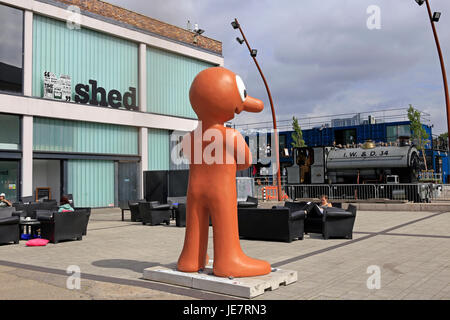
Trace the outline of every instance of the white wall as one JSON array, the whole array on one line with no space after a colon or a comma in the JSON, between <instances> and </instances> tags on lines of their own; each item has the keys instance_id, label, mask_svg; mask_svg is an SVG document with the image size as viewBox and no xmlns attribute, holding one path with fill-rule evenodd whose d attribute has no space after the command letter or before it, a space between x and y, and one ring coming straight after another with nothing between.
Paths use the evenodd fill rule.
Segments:
<instances>
[{"instance_id":1,"label":"white wall","mask_svg":"<svg viewBox=\"0 0 450 320\"><path fill-rule=\"evenodd\" d=\"M51 188L51 193L52 199L59 201L60 193L60 160L33 160L33 196L35 197L36 188L44 188L48 187Z\"/></svg>"}]
</instances>

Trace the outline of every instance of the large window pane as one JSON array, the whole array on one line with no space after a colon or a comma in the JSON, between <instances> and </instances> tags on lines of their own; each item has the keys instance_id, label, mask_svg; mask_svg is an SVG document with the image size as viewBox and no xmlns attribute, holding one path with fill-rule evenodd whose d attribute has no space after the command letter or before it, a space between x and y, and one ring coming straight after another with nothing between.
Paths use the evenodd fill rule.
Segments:
<instances>
[{"instance_id":1,"label":"large window pane","mask_svg":"<svg viewBox=\"0 0 450 320\"><path fill-rule=\"evenodd\" d=\"M397 126L387 126L386 128L387 132L386 134L387 138L387 142L396 142L397 138Z\"/></svg>"},{"instance_id":2,"label":"large window pane","mask_svg":"<svg viewBox=\"0 0 450 320\"><path fill-rule=\"evenodd\" d=\"M410 125L400 125L398 128L398 135L399 137L404 136L410 137L411 135Z\"/></svg>"},{"instance_id":3,"label":"large window pane","mask_svg":"<svg viewBox=\"0 0 450 320\"><path fill-rule=\"evenodd\" d=\"M399 137L405 136L409 137L411 136L410 125L395 125L393 126L388 126L386 127L387 131L387 142L396 142Z\"/></svg>"},{"instance_id":4,"label":"large window pane","mask_svg":"<svg viewBox=\"0 0 450 320\"><path fill-rule=\"evenodd\" d=\"M0 91L22 93L22 87L23 79L22 75L23 63L23 11L6 6L0 4L0 77Z\"/></svg>"},{"instance_id":5,"label":"large window pane","mask_svg":"<svg viewBox=\"0 0 450 320\"><path fill-rule=\"evenodd\" d=\"M8 115L0 114L0 150L20 150L20 116Z\"/></svg>"},{"instance_id":6,"label":"large window pane","mask_svg":"<svg viewBox=\"0 0 450 320\"><path fill-rule=\"evenodd\" d=\"M6 199L12 202L17 202L18 182L18 175L19 161L0 161L0 193L5 193Z\"/></svg>"}]
</instances>

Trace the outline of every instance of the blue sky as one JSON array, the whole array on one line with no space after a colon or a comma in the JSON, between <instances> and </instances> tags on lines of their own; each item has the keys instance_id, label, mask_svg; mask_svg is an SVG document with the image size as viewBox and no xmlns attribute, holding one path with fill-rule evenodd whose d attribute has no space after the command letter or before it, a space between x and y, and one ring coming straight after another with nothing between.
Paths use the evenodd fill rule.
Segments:
<instances>
[{"instance_id":1,"label":"blue sky","mask_svg":"<svg viewBox=\"0 0 450 320\"><path fill-rule=\"evenodd\" d=\"M267 106L262 114L240 114L234 123L265 121L271 120L270 108L264 85L246 48L234 40L240 34L230 26L230 22L238 18L251 45L258 50L258 60L269 83L274 100L277 116L280 120L290 118L294 115L300 118L312 116L407 107L411 104L420 110L430 113L435 133L447 132L445 102L440 65L425 5L419 7L414 0L259 0L238 1L174 0L105 0L111 3L181 27L186 27L187 20L205 30L204 35L222 42L226 67L241 75L247 87L249 94L264 101ZM430 0L432 10L443 12L437 28L447 68L450 64L450 0ZM372 5L380 6L381 29L369 30L366 23L369 18L367 8Z\"/></svg>"}]
</instances>

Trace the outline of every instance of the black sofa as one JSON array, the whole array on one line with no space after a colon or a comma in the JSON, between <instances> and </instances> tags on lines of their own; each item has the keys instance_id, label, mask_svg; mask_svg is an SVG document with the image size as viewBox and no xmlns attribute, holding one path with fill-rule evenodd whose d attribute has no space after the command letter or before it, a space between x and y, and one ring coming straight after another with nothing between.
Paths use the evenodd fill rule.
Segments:
<instances>
[{"instance_id":1,"label":"black sofa","mask_svg":"<svg viewBox=\"0 0 450 320\"><path fill-rule=\"evenodd\" d=\"M32 219L36 219L36 211L57 211L59 207L56 201L50 201L46 202L34 202L27 204L18 203L14 203L13 206L16 210L17 211L21 211L23 212L22 217L28 217Z\"/></svg>"},{"instance_id":2,"label":"black sofa","mask_svg":"<svg viewBox=\"0 0 450 320\"><path fill-rule=\"evenodd\" d=\"M7 244L13 242L16 244L18 244L20 240L20 219L19 215L15 214L15 209L12 207L8 207L6 208L0 208L0 244Z\"/></svg>"},{"instance_id":3,"label":"black sofa","mask_svg":"<svg viewBox=\"0 0 450 320\"><path fill-rule=\"evenodd\" d=\"M82 240L83 234L86 230L87 224L87 218L85 213L84 215L82 209L80 211L76 211L59 213L56 211L50 213L50 215L46 215L41 212L37 217L41 224L41 238L46 239L55 244L62 240Z\"/></svg>"},{"instance_id":4,"label":"black sofa","mask_svg":"<svg viewBox=\"0 0 450 320\"><path fill-rule=\"evenodd\" d=\"M245 208L238 208L239 235L243 238L258 240L266 240L291 242L295 239L302 240L304 235L304 228L305 210L292 210L286 207L274 207L271 209Z\"/></svg>"},{"instance_id":5,"label":"black sofa","mask_svg":"<svg viewBox=\"0 0 450 320\"><path fill-rule=\"evenodd\" d=\"M318 203L296 202L286 202L284 207L289 207L298 210L306 210L305 227L305 233L321 233L324 239L335 238L340 238L353 239L353 229L356 216L356 207L350 204L347 210L343 210L341 207L341 203L334 203L332 207L323 209L323 213L319 210Z\"/></svg>"},{"instance_id":6,"label":"black sofa","mask_svg":"<svg viewBox=\"0 0 450 320\"><path fill-rule=\"evenodd\" d=\"M241 208L257 208L258 206L258 199L254 197L248 196L246 201L242 201L238 202L238 207Z\"/></svg>"},{"instance_id":7,"label":"black sofa","mask_svg":"<svg viewBox=\"0 0 450 320\"><path fill-rule=\"evenodd\" d=\"M170 224L171 213L172 213L171 205L167 204L161 204L157 201L153 201L151 202L139 202L139 212L142 219L142 224L144 225L148 224L153 226L164 223L168 225Z\"/></svg>"}]
</instances>

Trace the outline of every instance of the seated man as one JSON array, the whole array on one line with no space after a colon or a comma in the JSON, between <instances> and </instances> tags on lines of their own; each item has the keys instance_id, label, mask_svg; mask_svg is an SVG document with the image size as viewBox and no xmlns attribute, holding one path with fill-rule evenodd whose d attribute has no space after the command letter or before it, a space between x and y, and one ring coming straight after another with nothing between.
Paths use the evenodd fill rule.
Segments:
<instances>
[{"instance_id":1,"label":"seated man","mask_svg":"<svg viewBox=\"0 0 450 320\"><path fill-rule=\"evenodd\" d=\"M332 205L332 204L328 202L328 196L326 195L322 195L320 198L321 202L320 205L316 204L317 203L308 202L305 210L309 213L315 206L318 210L315 211L318 213L323 214L324 210L325 209L333 206Z\"/></svg>"},{"instance_id":2,"label":"seated man","mask_svg":"<svg viewBox=\"0 0 450 320\"><path fill-rule=\"evenodd\" d=\"M1 193L0 196L0 208L7 207L12 207L12 203L5 198L6 197L5 193Z\"/></svg>"}]
</instances>

